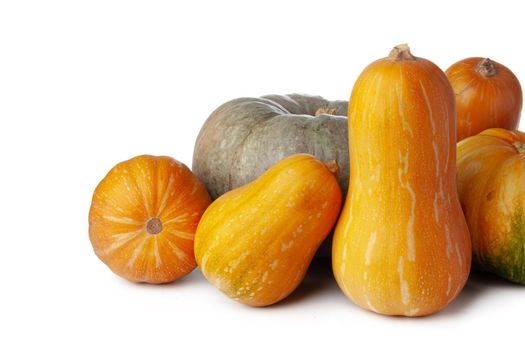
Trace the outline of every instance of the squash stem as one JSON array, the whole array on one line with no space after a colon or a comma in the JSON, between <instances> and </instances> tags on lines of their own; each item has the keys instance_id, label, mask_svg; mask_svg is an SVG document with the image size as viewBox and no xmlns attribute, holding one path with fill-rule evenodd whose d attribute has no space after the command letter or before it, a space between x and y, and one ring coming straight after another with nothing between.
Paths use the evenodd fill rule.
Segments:
<instances>
[{"instance_id":1,"label":"squash stem","mask_svg":"<svg viewBox=\"0 0 525 350\"><path fill-rule=\"evenodd\" d=\"M525 154L525 142L517 141L516 140L513 144L516 149L517 149L518 153L523 154Z\"/></svg>"},{"instance_id":2,"label":"squash stem","mask_svg":"<svg viewBox=\"0 0 525 350\"><path fill-rule=\"evenodd\" d=\"M338 178L340 172L340 168L338 165L336 160L331 160L324 162L325 165L332 174L337 178Z\"/></svg>"},{"instance_id":3,"label":"squash stem","mask_svg":"<svg viewBox=\"0 0 525 350\"><path fill-rule=\"evenodd\" d=\"M409 46L406 44L402 44L395 46L391 51L388 57L390 59L396 61L412 61L416 60L416 57L411 54Z\"/></svg>"},{"instance_id":4,"label":"squash stem","mask_svg":"<svg viewBox=\"0 0 525 350\"><path fill-rule=\"evenodd\" d=\"M157 218L152 218L147 222L146 227L146 231L150 234L154 235L159 233L162 231L163 227L162 222Z\"/></svg>"},{"instance_id":5,"label":"squash stem","mask_svg":"<svg viewBox=\"0 0 525 350\"><path fill-rule=\"evenodd\" d=\"M489 78L497 74L497 71L492 61L488 58L483 58L478 64L476 68L476 71L485 78Z\"/></svg>"},{"instance_id":6,"label":"squash stem","mask_svg":"<svg viewBox=\"0 0 525 350\"><path fill-rule=\"evenodd\" d=\"M320 107L322 108L318 108L315 113L314 116L318 116L324 114L332 115L336 115L337 111L337 109L336 108Z\"/></svg>"}]
</instances>

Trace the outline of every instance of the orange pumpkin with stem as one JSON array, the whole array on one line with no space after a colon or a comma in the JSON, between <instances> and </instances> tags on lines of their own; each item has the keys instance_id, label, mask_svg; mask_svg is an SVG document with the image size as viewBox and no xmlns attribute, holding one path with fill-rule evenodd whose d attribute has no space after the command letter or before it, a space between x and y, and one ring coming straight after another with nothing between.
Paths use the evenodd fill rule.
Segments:
<instances>
[{"instance_id":1,"label":"orange pumpkin with stem","mask_svg":"<svg viewBox=\"0 0 525 350\"><path fill-rule=\"evenodd\" d=\"M510 69L499 63L487 58L471 57L460 61L452 65L446 72L456 96L457 116L457 140L459 141L469 136L475 135L488 128L496 128L515 129L519 123L523 99L521 86L517 78Z\"/></svg>"},{"instance_id":2,"label":"orange pumpkin with stem","mask_svg":"<svg viewBox=\"0 0 525 350\"><path fill-rule=\"evenodd\" d=\"M96 255L116 274L131 281L159 284L173 281L191 272L196 266L193 248L194 233L201 217L211 200L204 186L185 165L169 157L158 157L145 155L130 159L115 166L99 184L94 193L89 216L89 236Z\"/></svg>"},{"instance_id":3,"label":"orange pumpkin with stem","mask_svg":"<svg viewBox=\"0 0 525 350\"><path fill-rule=\"evenodd\" d=\"M430 61L412 55L405 44L393 49L390 56L372 63L362 72L353 89L349 107L350 177L349 194L335 231L333 245L333 267L336 280L345 294L360 306L379 313L391 315L422 316L436 312L451 302L464 286L470 269L471 255L470 238L458 198L455 175L456 125L453 92L444 73Z\"/></svg>"}]
</instances>

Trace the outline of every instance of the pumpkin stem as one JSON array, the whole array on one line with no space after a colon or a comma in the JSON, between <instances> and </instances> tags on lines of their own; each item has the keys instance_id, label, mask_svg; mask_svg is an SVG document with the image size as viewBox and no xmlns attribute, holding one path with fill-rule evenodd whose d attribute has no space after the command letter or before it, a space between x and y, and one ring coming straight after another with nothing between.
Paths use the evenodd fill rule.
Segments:
<instances>
[{"instance_id":1,"label":"pumpkin stem","mask_svg":"<svg viewBox=\"0 0 525 350\"><path fill-rule=\"evenodd\" d=\"M340 168L335 160L330 160L323 163L325 164L325 165L332 174L337 178L338 178L340 172Z\"/></svg>"},{"instance_id":2,"label":"pumpkin stem","mask_svg":"<svg viewBox=\"0 0 525 350\"><path fill-rule=\"evenodd\" d=\"M322 107L317 109L314 115L317 116L321 115L322 114L336 115L337 111L337 109L335 108Z\"/></svg>"},{"instance_id":3,"label":"pumpkin stem","mask_svg":"<svg viewBox=\"0 0 525 350\"><path fill-rule=\"evenodd\" d=\"M515 141L513 144L516 149L517 149L518 153L523 154L525 154L525 142L519 141Z\"/></svg>"},{"instance_id":4,"label":"pumpkin stem","mask_svg":"<svg viewBox=\"0 0 525 350\"><path fill-rule=\"evenodd\" d=\"M497 74L497 71L492 61L488 58L483 58L478 64L476 68L476 71L485 78L489 78Z\"/></svg>"},{"instance_id":5,"label":"pumpkin stem","mask_svg":"<svg viewBox=\"0 0 525 350\"><path fill-rule=\"evenodd\" d=\"M397 61L412 61L416 60L416 57L411 54L409 46L406 44L402 44L395 46L391 51L388 57L389 59Z\"/></svg>"},{"instance_id":6,"label":"pumpkin stem","mask_svg":"<svg viewBox=\"0 0 525 350\"><path fill-rule=\"evenodd\" d=\"M163 227L162 222L157 218L152 218L147 222L146 227L146 231L150 234L154 235L159 233L162 231Z\"/></svg>"}]
</instances>

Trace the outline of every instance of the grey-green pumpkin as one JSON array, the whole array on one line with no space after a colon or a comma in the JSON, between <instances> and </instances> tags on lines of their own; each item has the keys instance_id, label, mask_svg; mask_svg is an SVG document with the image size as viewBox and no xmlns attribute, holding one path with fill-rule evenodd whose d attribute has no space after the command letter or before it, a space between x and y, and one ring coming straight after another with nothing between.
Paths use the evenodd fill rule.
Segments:
<instances>
[{"instance_id":1,"label":"grey-green pumpkin","mask_svg":"<svg viewBox=\"0 0 525 350\"><path fill-rule=\"evenodd\" d=\"M212 198L216 198L224 193L254 180L275 163L289 155L299 153L309 153L323 161L335 160L340 168L338 181L345 196L348 187L349 173L347 114L348 103L344 101L328 101L318 96L291 94L289 95L269 95L258 98L238 98L223 104L212 113L203 126L197 138L194 151L192 170L205 184Z\"/></svg>"}]
</instances>

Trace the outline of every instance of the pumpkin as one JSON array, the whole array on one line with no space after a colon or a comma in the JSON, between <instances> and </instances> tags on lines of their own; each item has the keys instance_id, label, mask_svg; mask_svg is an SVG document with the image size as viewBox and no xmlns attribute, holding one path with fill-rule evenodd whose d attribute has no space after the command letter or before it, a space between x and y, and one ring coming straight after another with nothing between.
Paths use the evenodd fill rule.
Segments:
<instances>
[{"instance_id":1,"label":"pumpkin","mask_svg":"<svg viewBox=\"0 0 525 350\"><path fill-rule=\"evenodd\" d=\"M209 282L234 300L252 306L264 306L276 303L291 293L302 280L315 252L330 231L337 219L342 200L341 190L337 182L337 167L335 161L325 164L308 154L298 154L287 157L273 166L253 182L226 193L211 204L204 214L198 226L195 238L195 254L198 265Z\"/></svg>"},{"instance_id":2,"label":"pumpkin","mask_svg":"<svg viewBox=\"0 0 525 350\"><path fill-rule=\"evenodd\" d=\"M339 286L348 297L360 306L381 314L415 316L431 314L441 309L457 296L467 280L471 258L470 238L457 194L455 172L455 125L454 95L446 76L438 67L428 60L413 56L405 44L394 48L389 56L370 64L360 75L352 91L349 107L350 186L348 196L335 230L332 254L333 271Z\"/></svg>"},{"instance_id":3,"label":"pumpkin","mask_svg":"<svg viewBox=\"0 0 525 350\"><path fill-rule=\"evenodd\" d=\"M458 141L470 136L475 135L488 128L496 128L515 129L519 123L523 99L521 86L517 78L510 69L501 64L486 58L473 57L462 60L452 65L446 72L456 95L457 116L458 120L457 125Z\"/></svg>"},{"instance_id":4,"label":"pumpkin","mask_svg":"<svg viewBox=\"0 0 525 350\"><path fill-rule=\"evenodd\" d=\"M165 283L173 281L191 272L196 266L193 249L194 234L199 220L211 200L204 186L185 165L171 158L144 155L130 159L115 166L98 185L94 193L89 214L89 236L96 255L116 274L131 281L153 283Z\"/></svg>"},{"instance_id":5,"label":"pumpkin","mask_svg":"<svg viewBox=\"0 0 525 350\"><path fill-rule=\"evenodd\" d=\"M345 194L348 183L347 120L347 101L328 101L320 97L296 94L282 96L278 95L270 95L259 98L238 98L221 105L209 117L203 126L197 138L194 149L192 170L205 184L212 198L216 198L228 191L253 181L271 166L285 157L297 153L309 153L323 161L334 160L340 165L339 183Z\"/></svg>"},{"instance_id":6,"label":"pumpkin","mask_svg":"<svg viewBox=\"0 0 525 350\"><path fill-rule=\"evenodd\" d=\"M514 282L525 284L525 175L525 133L497 128L484 131L478 135L467 138L458 143L457 150L457 167L458 191L472 238L474 265L481 269L492 272L502 277Z\"/></svg>"}]
</instances>

